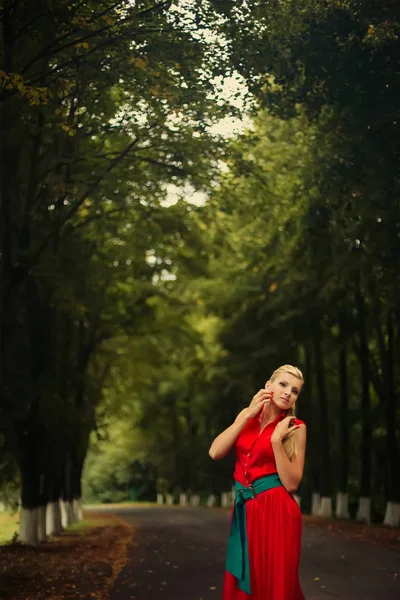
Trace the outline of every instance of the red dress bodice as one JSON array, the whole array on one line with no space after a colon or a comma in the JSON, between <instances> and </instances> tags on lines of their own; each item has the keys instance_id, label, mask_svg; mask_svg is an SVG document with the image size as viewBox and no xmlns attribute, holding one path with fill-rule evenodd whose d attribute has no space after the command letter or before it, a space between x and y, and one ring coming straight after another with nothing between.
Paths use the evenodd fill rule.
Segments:
<instances>
[{"instance_id":1,"label":"red dress bodice","mask_svg":"<svg viewBox=\"0 0 400 600\"><path fill-rule=\"evenodd\" d=\"M235 446L236 452L236 460L233 478L243 485L248 485L257 479L278 471L277 470L271 439L272 433L279 422L287 416L284 411L282 414L269 424L260 432L260 424L258 415L252 419L243 429L237 438ZM296 426L304 422L296 418Z\"/></svg>"}]
</instances>

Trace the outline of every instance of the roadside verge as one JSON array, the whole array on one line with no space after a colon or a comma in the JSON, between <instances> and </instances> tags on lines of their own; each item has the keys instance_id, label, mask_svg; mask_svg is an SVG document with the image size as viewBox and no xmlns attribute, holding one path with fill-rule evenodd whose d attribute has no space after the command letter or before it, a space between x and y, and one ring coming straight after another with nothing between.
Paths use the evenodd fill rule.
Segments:
<instances>
[{"instance_id":1,"label":"roadside verge","mask_svg":"<svg viewBox=\"0 0 400 600\"><path fill-rule=\"evenodd\" d=\"M0 547L0 579L1 583L0 596L1 600L71 600L95 598L97 600L108 600L109 591L120 572L127 563L128 548L133 538L134 532L130 525L116 516L91 511L84 514L84 519L61 534L36 547L28 547L13 543Z\"/></svg>"}]
</instances>

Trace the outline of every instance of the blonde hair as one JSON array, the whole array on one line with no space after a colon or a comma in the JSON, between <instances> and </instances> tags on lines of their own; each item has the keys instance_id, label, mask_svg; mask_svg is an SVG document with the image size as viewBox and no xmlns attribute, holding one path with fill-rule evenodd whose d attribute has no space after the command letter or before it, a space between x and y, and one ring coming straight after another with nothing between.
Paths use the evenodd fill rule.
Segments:
<instances>
[{"instance_id":1,"label":"blonde hair","mask_svg":"<svg viewBox=\"0 0 400 600\"><path fill-rule=\"evenodd\" d=\"M283 365L274 371L270 377L270 381L273 382L280 374L285 373L289 374L297 378L304 384L304 380L302 372L297 367L290 365ZM286 453L290 461L296 454L296 437L293 433L283 440L283 445ZM295 404L287 411L287 416L295 416Z\"/></svg>"}]
</instances>

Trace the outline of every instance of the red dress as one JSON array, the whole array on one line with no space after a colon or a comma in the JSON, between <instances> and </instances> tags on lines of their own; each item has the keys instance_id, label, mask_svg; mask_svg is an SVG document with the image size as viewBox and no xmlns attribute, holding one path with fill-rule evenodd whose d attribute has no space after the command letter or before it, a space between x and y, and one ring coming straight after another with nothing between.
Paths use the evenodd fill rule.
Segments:
<instances>
[{"instance_id":1,"label":"red dress","mask_svg":"<svg viewBox=\"0 0 400 600\"><path fill-rule=\"evenodd\" d=\"M246 516L247 538L250 569L250 579L251 591L250 595L239 589L237 579L227 570L225 576L222 600L304 600L298 576L301 546L302 524L302 515L296 500L282 485L260 493L257 497L246 502ZM243 485L248 485L257 479L277 472L271 441L271 436L278 422L285 417L287 413L283 413L279 417L265 427L261 433L258 417L251 420L241 432L236 442L236 461L234 478ZM304 422L296 418L296 425Z\"/></svg>"}]
</instances>

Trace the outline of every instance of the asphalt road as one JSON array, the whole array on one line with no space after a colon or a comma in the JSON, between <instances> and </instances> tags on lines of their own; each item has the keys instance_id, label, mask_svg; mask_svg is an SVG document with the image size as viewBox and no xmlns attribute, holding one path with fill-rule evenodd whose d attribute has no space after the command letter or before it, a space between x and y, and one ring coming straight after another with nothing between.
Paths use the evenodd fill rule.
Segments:
<instances>
[{"instance_id":1,"label":"asphalt road","mask_svg":"<svg viewBox=\"0 0 400 600\"><path fill-rule=\"evenodd\" d=\"M122 571L110 595L110 600L219 600L221 596L229 522L229 513L217 509L169 507L123 508L111 511L133 525L136 531L134 543L130 550L129 563ZM400 600L400 553L365 542L346 540L312 526L305 526L303 533L303 547L300 574L303 591L307 600Z\"/></svg>"}]
</instances>

